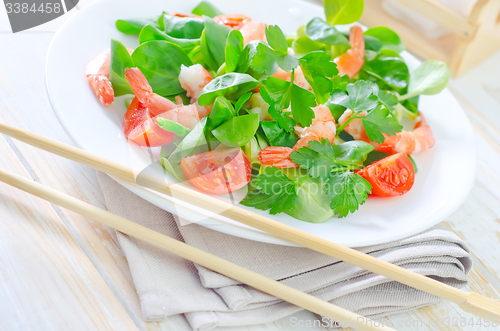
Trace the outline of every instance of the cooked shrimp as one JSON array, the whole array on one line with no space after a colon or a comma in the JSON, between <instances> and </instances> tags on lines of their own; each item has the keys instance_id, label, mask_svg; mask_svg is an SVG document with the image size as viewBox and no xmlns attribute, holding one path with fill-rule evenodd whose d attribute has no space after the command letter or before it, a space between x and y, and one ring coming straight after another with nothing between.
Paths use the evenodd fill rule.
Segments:
<instances>
[{"instance_id":1,"label":"cooked shrimp","mask_svg":"<svg viewBox=\"0 0 500 331\"><path fill-rule=\"evenodd\" d=\"M86 68L86 75L90 85L92 89L98 98L102 105L109 106L114 100L114 91L111 83L109 79L110 71L109 67L110 65L110 51L109 49L104 52L100 54L89 63ZM127 49L131 54L134 50Z\"/></svg>"},{"instance_id":2,"label":"cooked shrimp","mask_svg":"<svg viewBox=\"0 0 500 331\"><path fill-rule=\"evenodd\" d=\"M385 142L375 147L379 151L393 154L394 153L403 153L407 154L418 153L434 146L435 141L431 129L422 113L420 113L420 120L416 125L414 131L403 131L398 133L394 136L384 134Z\"/></svg>"},{"instance_id":3,"label":"cooked shrimp","mask_svg":"<svg viewBox=\"0 0 500 331\"><path fill-rule=\"evenodd\" d=\"M178 78L182 88L186 90L186 95L191 98L191 104L195 105L198 111L200 119L211 113L212 106L200 106L197 102L202 90L206 85L212 81L212 77L208 71L200 64L197 64L187 67L182 64L180 73Z\"/></svg>"},{"instance_id":4,"label":"cooked shrimp","mask_svg":"<svg viewBox=\"0 0 500 331\"><path fill-rule=\"evenodd\" d=\"M177 108L177 105L173 102L159 95L154 93L146 78L142 72L137 68L130 68L125 70L125 75L135 95L142 104L147 108L149 112L153 117L166 112L173 109Z\"/></svg>"},{"instance_id":5,"label":"cooked shrimp","mask_svg":"<svg viewBox=\"0 0 500 331\"><path fill-rule=\"evenodd\" d=\"M365 46L363 32L361 26L353 26L350 30L349 37L349 41L351 45L351 49L347 50L347 52L335 58L334 61L337 65L338 70L340 75L348 75L351 79L358 73L363 66L364 62L364 58Z\"/></svg>"},{"instance_id":6,"label":"cooked shrimp","mask_svg":"<svg viewBox=\"0 0 500 331\"><path fill-rule=\"evenodd\" d=\"M314 108L315 116L312 122L311 126L305 128L295 127L296 132L300 138L298 142L294 145L293 149L286 147L267 147L259 153L259 161L265 165L270 165L281 168L290 168L299 166L290 159L291 153L303 147L308 146L310 141L320 141L323 139L328 139L332 144L335 138L336 130L335 121L328 107L320 105Z\"/></svg>"},{"instance_id":7,"label":"cooked shrimp","mask_svg":"<svg viewBox=\"0 0 500 331\"><path fill-rule=\"evenodd\" d=\"M300 66L294 70L294 83L300 87L301 87L307 90L312 91L312 88L308 82L305 78L305 77ZM274 75L271 76L287 81L291 81L291 72L288 72L280 68L279 67Z\"/></svg>"},{"instance_id":8,"label":"cooked shrimp","mask_svg":"<svg viewBox=\"0 0 500 331\"><path fill-rule=\"evenodd\" d=\"M352 136L356 140L361 140L369 143L373 145L377 151L385 152L390 154L399 153L411 154L420 152L433 147L435 141L431 129L422 113L420 111L420 120L416 125L414 131L402 131L393 136L383 133L385 139L383 143L379 144L375 142L371 142L364 129L361 119L358 118L354 119L343 129ZM349 118L351 114L350 110L346 110L339 120L339 123L342 124ZM363 112L357 116L366 116L366 112Z\"/></svg>"},{"instance_id":9,"label":"cooked shrimp","mask_svg":"<svg viewBox=\"0 0 500 331\"><path fill-rule=\"evenodd\" d=\"M352 136L355 140L359 140L371 143L371 141L368 137L364 129L362 121L359 117L351 120L348 125L343 129ZM341 125L345 123L349 119L353 112L348 108L341 116L339 119L339 124ZM367 111L363 111L356 116L363 117L367 115Z\"/></svg>"},{"instance_id":10,"label":"cooked shrimp","mask_svg":"<svg viewBox=\"0 0 500 331\"><path fill-rule=\"evenodd\" d=\"M240 14L231 14L227 15L220 15L213 18L215 22L231 27L231 28L239 30L242 26L251 21L251 18L247 16Z\"/></svg>"},{"instance_id":11,"label":"cooked shrimp","mask_svg":"<svg viewBox=\"0 0 500 331\"><path fill-rule=\"evenodd\" d=\"M208 83L212 81L212 77L208 71L200 64L196 64L188 67L181 65L180 73L178 78L182 88L186 90L186 95L191 98L192 102L193 103L197 101L200 95L202 90Z\"/></svg>"},{"instance_id":12,"label":"cooked shrimp","mask_svg":"<svg viewBox=\"0 0 500 331\"><path fill-rule=\"evenodd\" d=\"M195 105L191 104L186 106L184 105L180 105L175 108L164 113L159 115L159 117L167 119L173 121L182 125L192 130L200 120L199 114L197 109Z\"/></svg>"},{"instance_id":13,"label":"cooked shrimp","mask_svg":"<svg viewBox=\"0 0 500 331\"><path fill-rule=\"evenodd\" d=\"M240 32L242 33L244 40L244 45L246 45L251 41L255 40L259 40L266 41L265 31L267 25L262 22L252 21L247 23L240 28Z\"/></svg>"},{"instance_id":14,"label":"cooked shrimp","mask_svg":"<svg viewBox=\"0 0 500 331\"><path fill-rule=\"evenodd\" d=\"M259 156L259 161L264 165L274 166L278 168L291 168L299 166L293 162L290 157L294 149L288 147L270 146L260 151Z\"/></svg>"},{"instance_id":15,"label":"cooked shrimp","mask_svg":"<svg viewBox=\"0 0 500 331\"><path fill-rule=\"evenodd\" d=\"M323 105L320 105L314 108L315 116L312 122L311 126L305 128L295 127L296 132L300 137L299 141L295 144L293 149L297 150L302 147L307 146L311 140L320 141L323 139L328 139L332 144L334 140L336 135L336 130L335 121L333 117L329 108Z\"/></svg>"}]
</instances>

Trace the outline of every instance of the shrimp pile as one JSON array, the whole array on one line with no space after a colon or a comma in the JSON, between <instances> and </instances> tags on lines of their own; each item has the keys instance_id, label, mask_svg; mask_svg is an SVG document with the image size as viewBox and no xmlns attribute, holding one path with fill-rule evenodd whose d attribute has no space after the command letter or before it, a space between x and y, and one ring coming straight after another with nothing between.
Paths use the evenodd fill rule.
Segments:
<instances>
[{"instance_id":1,"label":"shrimp pile","mask_svg":"<svg viewBox=\"0 0 500 331\"><path fill-rule=\"evenodd\" d=\"M304 128L296 126L295 131L298 135L300 139L296 143L293 148L272 146L264 148L259 154L259 161L264 165L274 166L280 168L288 168L299 167L290 158L291 153L303 147L308 147L310 141L320 141L323 139L328 139L332 144L336 135L336 128L335 121L328 107L320 105L313 109L315 114L315 117L312 122L311 126Z\"/></svg>"}]
</instances>

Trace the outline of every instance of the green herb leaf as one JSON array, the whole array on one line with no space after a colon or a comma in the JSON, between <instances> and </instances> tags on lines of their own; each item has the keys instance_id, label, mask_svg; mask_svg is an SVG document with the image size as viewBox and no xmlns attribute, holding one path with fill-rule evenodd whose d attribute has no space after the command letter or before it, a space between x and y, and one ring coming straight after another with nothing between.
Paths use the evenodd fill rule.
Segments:
<instances>
[{"instance_id":1,"label":"green herb leaf","mask_svg":"<svg viewBox=\"0 0 500 331\"><path fill-rule=\"evenodd\" d=\"M268 26L266 29L266 38L269 44L274 49L272 49L264 44L257 45L257 52L253 57L251 61L251 65L254 70L260 73L265 73L270 76L274 74L279 67L286 71L291 71L298 66L299 63L295 56L288 54L286 38L281 30L278 26Z\"/></svg>"},{"instance_id":2,"label":"green herb leaf","mask_svg":"<svg viewBox=\"0 0 500 331\"><path fill-rule=\"evenodd\" d=\"M140 45L132 54L132 58L135 64L146 77L154 92L163 96L180 94L184 91L179 82L178 78L180 71L181 65L191 66L192 62L184 51L178 46L172 43L165 41L150 41Z\"/></svg>"},{"instance_id":3,"label":"green herb leaf","mask_svg":"<svg viewBox=\"0 0 500 331\"><path fill-rule=\"evenodd\" d=\"M147 25L151 25L157 27L158 27L158 15L157 17L151 18L130 19L128 20L117 20L115 24L117 29L122 33L131 35L135 34L139 34L143 28Z\"/></svg>"},{"instance_id":4,"label":"green herb leaf","mask_svg":"<svg viewBox=\"0 0 500 331\"><path fill-rule=\"evenodd\" d=\"M292 132L288 132L280 126L278 122L265 121L260 122L260 126L267 140L271 146L280 146L293 148L292 147L296 144L298 140L298 136Z\"/></svg>"},{"instance_id":5,"label":"green herb leaf","mask_svg":"<svg viewBox=\"0 0 500 331\"><path fill-rule=\"evenodd\" d=\"M196 39L201 37L202 32L204 28L204 21L200 19L191 17L181 17L168 15L164 15L164 29L165 33L171 36L176 38L189 39Z\"/></svg>"},{"instance_id":6,"label":"green herb leaf","mask_svg":"<svg viewBox=\"0 0 500 331\"><path fill-rule=\"evenodd\" d=\"M370 50L376 52L380 51L383 48L384 44L377 38L367 35L364 36L365 46L365 59L366 57L366 52Z\"/></svg>"},{"instance_id":7,"label":"green herb leaf","mask_svg":"<svg viewBox=\"0 0 500 331\"><path fill-rule=\"evenodd\" d=\"M239 98L235 105L235 111L238 112L242 107L251 97L253 93L251 92L249 92L243 95L243 96Z\"/></svg>"},{"instance_id":8,"label":"green herb leaf","mask_svg":"<svg viewBox=\"0 0 500 331\"><path fill-rule=\"evenodd\" d=\"M192 13L199 16L204 16L204 15L212 18L219 15L220 15L224 14L213 5L210 2L206 1L202 1L193 9Z\"/></svg>"},{"instance_id":9,"label":"green herb leaf","mask_svg":"<svg viewBox=\"0 0 500 331\"><path fill-rule=\"evenodd\" d=\"M258 175L252 183L258 188L258 191L250 192L245 199L240 202L243 205L256 208L262 210L266 210L270 209L270 214L274 215L285 211L292 208L298 201L295 182L287 177L280 169L273 167L266 167L263 173Z\"/></svg>"},{"instance_id":10,"label":"green herb leaf","mask_svg":"<svg viewBox=\"0 0 500 331\"><path fill-rule=\"evenodd\" d=\"M322 18L314 18L306 25L305 32L308 38L314 41L319 42L330 45L347 46L351 46L347 38L335 28L321 19Z\"/></svg>"},{"instance_id":11,"label":"green herb leaf","mask_svg":"<svg viewBox=\"0 0 500 331\"><path fill-rule=\"evenodd\" d=\"M394 51L398 53L402 52L405 48L405 47L400 38L394 31L384 26L377 27L371 28L364 32L364 35L375 38L381 43L381 47L378 49L372 49L376 51L382 49L388 49ZM365 36L365 43L367 39Z\"/></svg>"},{"instance_id":12,"label":"green herb leaf","mask_svg":"<svg viewBox=\"0 0 500 331\"><path fill-rule=\"evenodd\" d=\"M182 48L186 52L191 52L195 48L200 46L201 39L181 39L172 37L166 34L155 27L150 25L146 25L141 31L139 35L139 43L142 44L151 41L157 40L170 42Z\"/></svg>"},{"instance_id":13,"label":"green herb leaf","mask_svg":"<svg viewBox=\"0 0 500 331\"><path fill-rule=\"evenodd\" d=\"M371 164L380 160L386 157L392 155L389 153L382 152L375 150L373 150L373 151L369 153L364 163L362 164L366 167Z\"/></svg>"},{"instance_id":14,"label":"green herb leaf","mask_svg":"<svg viewBox=\"0 0 500 331\"><path fill-rule=\"evenodd\" d=\"M275 51L280 54L287 54L288 52L288 48L285 35L284 34L280 28L276 25L271 25L267 27L266 28L266 32L265 30L266 38L268 43L274 50Z\"/></svg>"},{"instance_id":15,"label":"green herb leaf","mask_svg":"<svg viewBox=\"0 0 500 331\"><path fill-rule=\"evenodd\" d=\"M296 124L295 120L290 117L290 113L282 110L289 107L290 101L290 84L285 84L288 82L281 81L284 82L276 86L274 86L270 83L268 84L271 92L269 92L265 85L260 88L260 93L264 101L268 103L269 105L268 113L279 125L281 127L288 132L293 132ZM270 79L282 80L272 77L267 78ZM280 87L281 89L282 93L277 92ZM279 85L283 85L281 88ZM286 107L282 107L286 105Z\"/></svg>"},{"instance_id":16,"label":"green herb leaf","mask_svg":"<svg viewBox=\"0 0 500 331\"><path fill-rule=\"evenodd\" d=\"M364 0L325 0L324 5L325 14L327 19L327 22L332 25L343 24L348 24L356 22L360 19L364 9Z\"/></svg>"},{"instance_id":17,"label":"green herb leaf","mask_svg":"<svg viewBox=\"0 0 500 331\"><path fill-rule=\"evenodd\" d=\"M385 138L382 132L390 135L394 135L402 130L402 125L391 115L387 109L378 107L373 110L366 116L361 119L365 130L370 140L374 141L378 143L384 143Z\"/></svg>"},{"instance_id":18,"label":"green herb leaf","mask_svg":"<svg viewBox=\"0 0 500 331\"><path fill-rule=\"evenodd\" d=\"M246 74L234 73L229 73L224 75L217 77L204 87L201 92L198 103L203 106L207 106L213 103L218 96L226 96L226 98L233 100L239 98L246 93L258 87L261 83L250 76Z\"/></svg>"},{"instance_id":19,"label":"green herb leaf","mask_svg":"<svg viewBox=\"0 0 500 331\"><path fill-rule=\"evenodd\" d=\"M125 46L120 42L116 40L112 39L111 41L110 68L110 80L113 86L114 94L116 97L128 94L134 94L125 76L125 69L135 67L134 61L133 60Z\"/></svg>"},{"instance_id":20,"label":"green herb leaf","mask_svg":"<svg viewBox=\"0 0 500 331\"><path fill-rule=\"evenodd\" d=\"M304 55L315 51L324 50L326 46L322 43L313 40L306 36L301 36L293 41L292 43L292 47L294 51L297 55Z\"/></svg>"},{"instance_id":21,"label":"green herb leaf","mask_svg":"<svg viewBox=\"0 0 500 331\"><path fill-rule=\"evenodd\" d=\"M226 73L235 72L238 66L239 61L244 48L244 42L242 34L239 30L232 30L229 34L227 39L225 52L226 68Z\"/></svg>"},{"instance_id":22,"label":"green herb leaf","mask_svg":"<svg viewBox=\"0 0 500 331\"><path fill-rule=\"evenodd\" d=\"M317 105L316 100L313 93L298 86L299 85L291 84L292 88L291 97L291 106L292 114L295 120L301 123L302 127L307 127L311 125L313 120L315 116L314 111L311 109Z\"/></svg>"},{"instance_id":23,"label":"green herb leaf","mask_svg":"<svg viewBox=\"0 0 500 331\"><path fill-rule=\"evenodd\" d=\"M398 101L397 96L393 93L386 91L380 90L378 94L379 101L388 109L392 112L394 112L395 108L395 107L398 103Z\"/></svg>"},{"instance_id":24,"label":"green herb leaf","mask_svg":"<svg viewBox=\"0 0 500 331\"><path fill-rule=\"evenodd\" d=\"M321 223L326 221L333 217L334 213L330 206L331 200L330 198L326 196L326 191L325 187L321 181L308 176L297 181L296 186L296 191L298 198L297 203L292 208L285 211L285 213L293 217L306 222L317 223Z\"/></svg>"},{"instance_id":25,"label":"green herb leaf","mask_svg":"<svg viewBox=\"0 0 500 331\"><path fill-rule=\"evenodd\" d=\"M303 147L291 154L290 159L304 169L308 169L310 175L314 178L320 178L324 180L328 179L332 171L346 171L355 170L361 168L368 154L375 149L369 144L362 141L351 141L341 144L332 146L327 139L322 139L321 142L315 141L311 141L308 147Z\"/></svg>"},{"instance_id":26,"label":"green herb leaf","mask_svg":"<svg viewBox=\"0 0 500 331\"><path fill-rule=\"evenodd\" d=\"M304 76L311 86L314 92L316 98L319 104L323 104L327 102L333 87L333 82L328 78L339 74L335 63L331 61L331 57L325 52L319 51L317 52L312 52L303 57L299 60Z\"/></svg>"},{"instance_id":27,"label":"green herb leaf","mask_svg":"<svg viewBox=\"0 0 500 331\"><path fill-rule=\"evenodd\" d=\"M206 144L204 137L204 129L207 122L207 118L205 116L181 142L168 158L169 164L175 164L179 163L182 159L190 154L196 146Z\"/></svg>"},{"instance_id":28,"label":"green herb leaf","mask_svg":"<svg viewBox=\"0 0 500 331\"><path fill-rule=\"evenodd\" d=\"M435 60L428 60L423 63L410 74L408 89L408 93L398 99L403 100L422 94L427 95L433 95L439 93L447 86L449 78L449 70L446 64L443 62Z\"/></svg>"},{"instance_id":29,"label":"green herb leaf","mask_svg":"<svg viewBox=\"0 0 500 331\"><path fill-rule=\"evenodd\" d=\"M237 112L234 108L231 102L224 97L219 95L214 101L211 113L206 117L208 117L206 127L206 131L212 131L224 122L233 117L237 116Z\"/></svg>"},{"instance_id":30,"label":"green herb leaf","mask_svg":"<svg viewBox=\"0 0 500 331\"><path fill-rule=\"evenodd\" d=\"M397 54L389 50L383 50L374 60L365 62L362 69L370 75L386 84L392 88L398 90L407 87L407 83L409 78L409 71L407 66L403 59L400 58Z\"/></svg>"},{"instance_id":31,"label":"green herb leaf","mask_svg":"<svg viewBox=\"0 0 500 331\"><path fill-rule=\"evenodd\" d=\"M237 67L236 72L242 73L246 73L250 71L251 63L252 60L254 56L257 52L257 46L261 44L265 45L262 41L258 40L255 40L250 42L244 47L243 51L240 55L239 60ZM259 79L258 76L257 79Z\"/></svg>"},{"instance_id":32,"label":"green herb leaf","mask_svg":"<svg viewBox=\"0 0 500 331\"><path fill-rule=\"evenodd\" d=\"M259 126L259 118L258 114L247 114L249 115L244 115L230 118L216 128L217 129L212 130L212 134L220 141L225 144L229 146L237 145L239 146L243 146L253 138Z\"/></svg>"},{"instance_id":33,"label":"green herb leaf","mask_svg":"<svg viewBox=\"0 0 500 331\"><path fill-rule=\"evenodd\" d=\"M358 174L349 171L333 173L329 178L326 184L326 195L332 198L330 206L338 217L344 217L358 210L360 205L364 204L368 196L371 192L372 187L370 183Z\"/></svg>"},{"instance_id":34,"label":"green herb leaf","mask_svg":"<svg viewBox=\"0 0 500 331\"><path fill-rule=\"evenodd\" d=\"M221 65L225 62L225 49L227 38L229 34L232 30L230 27L217 23L212 19L204 15L205 29L202 34L201 39L201 44L202 52L205 58L207 63L212 69L212 70L217 71Z\"/></svg>"},{"instance_id":35,"label":"green herb leaf","mask_svg":"<svg viewBox=\"0 0 500 331\"><path fill-rule=\"evenodd\" d=\"M275 77L267 77L263 82L264 93L262 93L262 86L261 89L261 95L265 101L274 106L280 111L286 109L290 106L291 92L291 87L292 83L280 79Z\"/></svg>"},{"instance_id":36,"label":"green herb leaf","mask_svg":"<svg viewBox=\"0 0 500 331\"><path fill-rule=\"evenodd\" d=\"M163 157L161 154L160 159L160 161L163 167L172 175L178 180L181 182L187 182L187 179L181 169L180 164L171 164L168 159L169 158Z\"/></svg>"},{"instance_id":37,"label":"green herb leaf","mask_svg":"<svg viewBox=\"0 0 500 331\"><path fill-rule=\"evenodd\" d=\"M355 84L349 83L346 88L347 93L339 89L335 89L329 102L351 109L353 112L369 110L375 108L379 103L377 95L379 91L378 86L372 82L359 80L354 83Z\"/></svg>"},{"instance_id":38,"label":"green herb leaf","mask_svg":"<svg viewBox=\"0 0 500 331\"><path fill-rule=\"evenodd\" d=\"M190 129L176 122L166 119L160 117L156 117L158 124L161 128L165 130L173 133L181 137L183 137L190 133L191 131Z\"/></svg>"}]
</instances>

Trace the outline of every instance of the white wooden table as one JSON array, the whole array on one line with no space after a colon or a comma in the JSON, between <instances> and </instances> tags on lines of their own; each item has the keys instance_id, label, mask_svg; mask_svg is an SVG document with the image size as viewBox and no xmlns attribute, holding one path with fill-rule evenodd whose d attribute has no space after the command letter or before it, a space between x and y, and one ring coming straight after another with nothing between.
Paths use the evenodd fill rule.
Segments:
<instances>
[{"instance_id":1,"label":"white wooden table","mask_svg":"<svg viewBox=\"0 0 500 331\"><path fill-rule=\"evenodd\" d=\"M0 331L43 330L57 331L76 330L190 330L189 326L183 316L174 316L164 322L148 323L143 321L138 300L126 261L112 234L98 224L0 183ZM500 300L500 176L500 65L500 53L498 53L461 78L450 83L450 87L464 107L476 131L479 161L476 184L464 205L443 222L464 239L471 248L475 264L470 276L469 289ZM70 144L74 144L58 122L49 103L44 84L44 67L47 49L56 31L66 19L92 0L82 1L74 11L62 17L24 33L11 34L4 7L0 5L0 120ZM10 170L99 207L106 208L93 170L15 141L0 134L0 167ZM384 322L399 330L489 330L500 329L469 324L473 316L463 312L452 303L443 302L437 305L385 318ZM323 330L316 315L304 311L276 322L264 325L238 328L238 330ZM457 319L458 326L443 327L446 318ZM441 326L430 323L440 317Z\"/></svg>"}]
</instances>

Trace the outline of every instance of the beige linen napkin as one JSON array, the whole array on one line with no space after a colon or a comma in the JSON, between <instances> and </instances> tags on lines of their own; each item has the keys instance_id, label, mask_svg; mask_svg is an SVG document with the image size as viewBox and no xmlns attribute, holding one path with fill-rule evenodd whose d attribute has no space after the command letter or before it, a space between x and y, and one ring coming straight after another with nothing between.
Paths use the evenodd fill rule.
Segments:
<instances>
[{"instance_id":1,"label":"beige linen napkin","mask_svg":"<svg viewBox=\"0 0 500 331\"><path fill-rule=\"evenodd\" d=\"M106 175L98 172L98 177L109 211L142 225L266 276L362 315L374 318L406 311L438 302L438 298L305 248L274 245L242 239L211 230L196 224L178 226L179 220L171 214L145 201L124 188ZM207 330L217 326L239 326L271 322L297 312L299 308L159 249L118 232L118 240L127 258L140 300L145 319L149 321L159 321L175 314L184 314L194 330ZM468 248L457 236L442 225L433 228L412 237L381 245L357 248L363 252L456 287L464 287L467 283L466 276L472 265Z\"/></svg>"}]
</instances>

